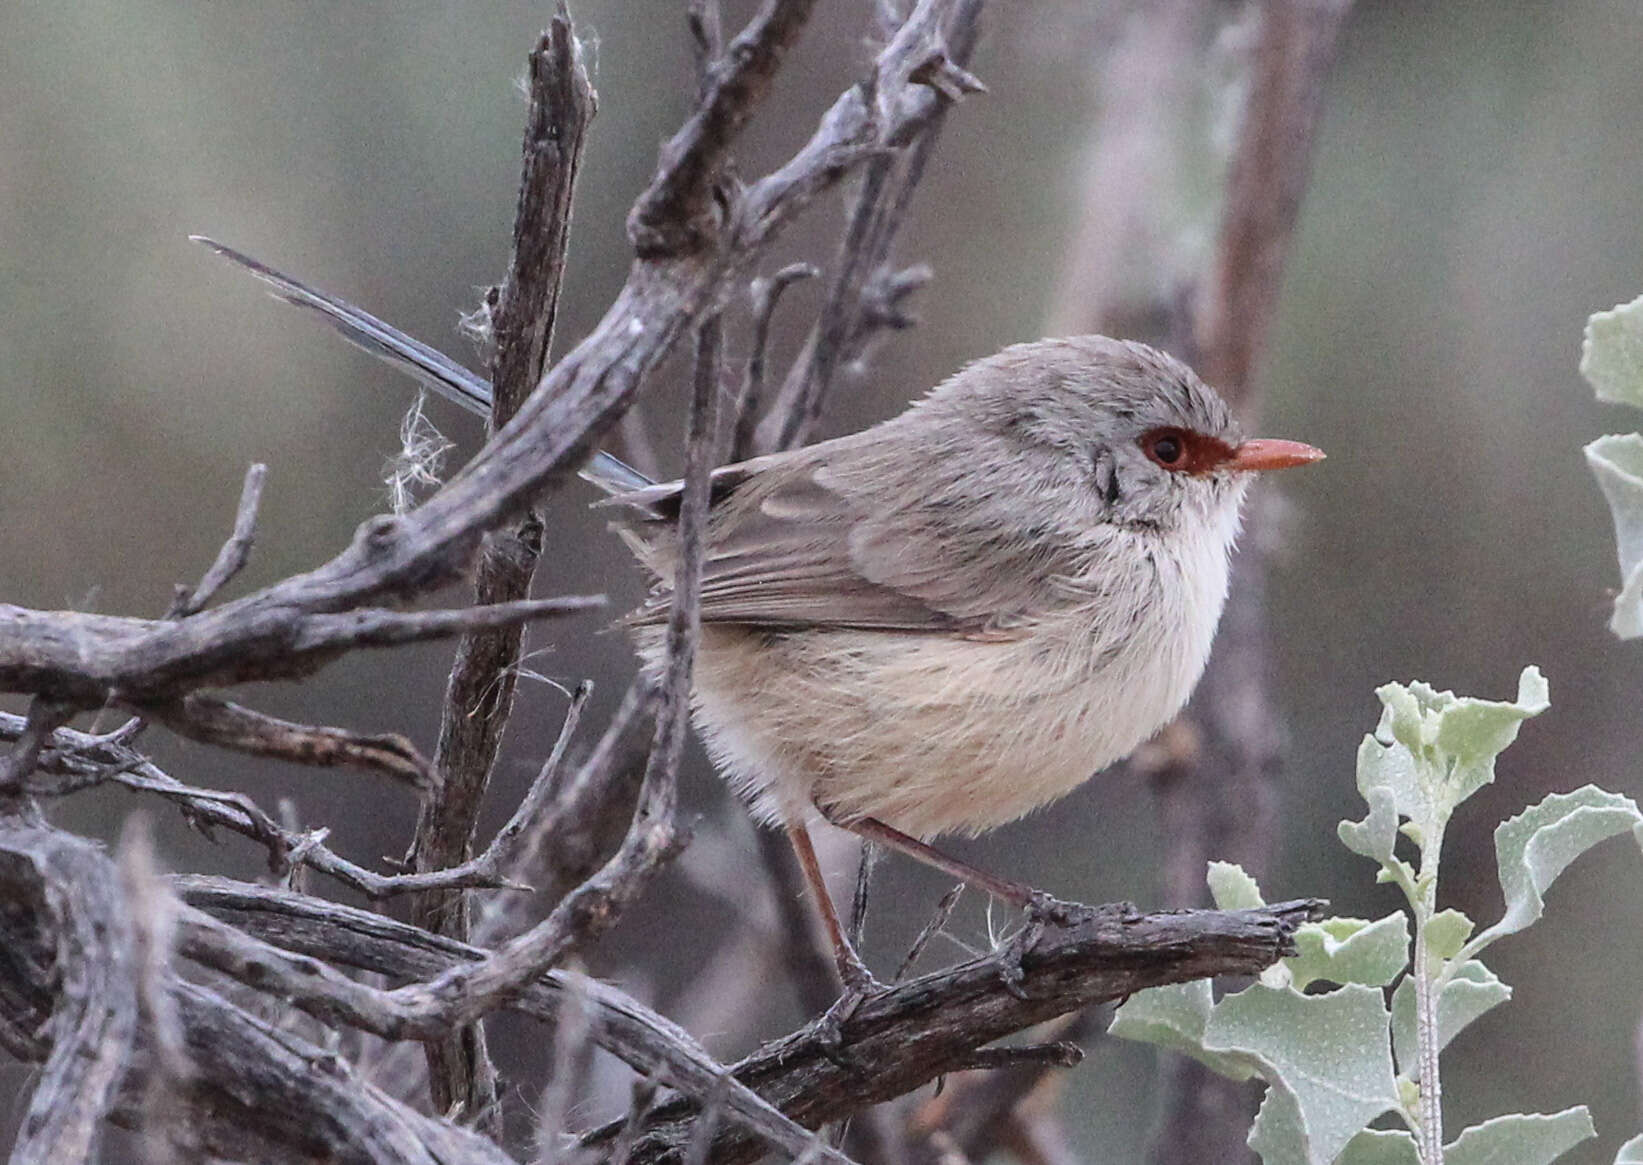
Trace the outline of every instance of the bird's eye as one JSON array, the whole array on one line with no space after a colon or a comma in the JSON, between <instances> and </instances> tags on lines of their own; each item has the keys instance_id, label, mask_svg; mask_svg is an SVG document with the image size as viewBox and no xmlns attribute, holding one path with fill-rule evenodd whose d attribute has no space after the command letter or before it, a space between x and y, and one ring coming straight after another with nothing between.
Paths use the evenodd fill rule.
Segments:
<instances>
[{"instance_id":1,"label":"bird's eye","mask_svg":"<svg viewBox=\"0 0 1643 1165\"><path fill-rule=\"evenodd\" d=\"M1174 468L1180 466L1184 459L1187 451L1183 434L1176 430L1166 429L1145 434L1142 441L1143 450L1152 461L1166 468Z\"/></svg>"}]
</instances>

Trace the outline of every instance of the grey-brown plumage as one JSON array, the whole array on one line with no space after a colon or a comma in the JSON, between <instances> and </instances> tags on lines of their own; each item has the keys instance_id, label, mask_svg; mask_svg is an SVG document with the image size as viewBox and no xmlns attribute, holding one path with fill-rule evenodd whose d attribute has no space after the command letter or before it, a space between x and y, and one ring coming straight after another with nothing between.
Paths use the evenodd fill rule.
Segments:
<instances>
[{"instance_id":1,"label":"grey-brown plumage","mask_svg":"<svg viewBox=\"0 0 1643 1165\"><path fill-rule=\"evenodd\" d=\"M1179 709L1201 673L1220 612L1246 475L1235 454L1245 444L1224 402L1180 362L1140 344L1080 336L1018 345L971 365L895 418L860 433L720 470L715 480L702 589L703 632L695 678L695 718L710 749L763 816L788 822L874 818L913 836L984 831L1061 795L1140 744ZM672 576L677 484L616 494L636 514L621 527L637 555L658 580ZM661 583L634 617L642 654L653 664L670 594ZM1145 443L1160 433L1185 440L1177 466L1165 465Z\"/></svg>"}]
</instances>

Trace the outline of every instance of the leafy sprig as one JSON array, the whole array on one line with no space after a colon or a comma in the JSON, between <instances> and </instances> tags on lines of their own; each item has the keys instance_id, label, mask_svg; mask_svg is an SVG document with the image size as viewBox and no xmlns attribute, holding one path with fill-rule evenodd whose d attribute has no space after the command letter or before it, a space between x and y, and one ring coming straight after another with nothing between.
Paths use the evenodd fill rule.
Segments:
<instances>
[{"instance_id":1,"label":"leafy sprig","mask_svg":"<svg viewBox=\"0 0 1643 1165\"><path fill-rule=\"evenodd\" d=\"M1419 683L1387 685L1376 691L1384 708L1378 725L1357 752L1357 785L1369 808L1363 819L1339 824L1341 842L1379 865L1378 879L1402 890L1406 908L1376 920L1332 918L1301 928L1297 954L1266 972L1258 983L1216 1001L1208 981L1142 992L1118 1010L1111 1032L1188 1054L1235 1080L1260 1077L1269 1087L1248 1141L1268 1165L1544 1165L1595 1133L1584 1105L1553 1114L1509 1114L1471 1127L1444 1142L1440 1053L1467 1025L1511 997L1510 989L1479 958L1490 945L1541 918L1545 891L1575 858L1603 839L1629 831L1643 845L1643 816L1631 799L1590 786L1551 796L1496 828L1495 842L1504 909L1498 921L1480 931L1461 911L1437 908L1442 841L1457 807L1493 778L1496 759L1515 739L1522 723L1548 708L1547 682L1533 666L1524 670L1513 702L1462 697ZM1259 886L1237 866L1212 862L1207 879L1218 907L1262 905ZM1616 1165L1643 1161L1642 1136L1623 1148Z\"/></svg>"}]
</instances>

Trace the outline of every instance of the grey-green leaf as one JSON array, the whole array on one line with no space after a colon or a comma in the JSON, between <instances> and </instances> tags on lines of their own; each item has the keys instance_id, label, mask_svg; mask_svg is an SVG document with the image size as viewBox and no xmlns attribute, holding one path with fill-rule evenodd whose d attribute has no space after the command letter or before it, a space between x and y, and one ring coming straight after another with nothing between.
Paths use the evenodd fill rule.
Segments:
<instances>
[{"instance_id":1,"label":"grey-green leaf","mask_svg":"<svg viewBox=\"0 0 1643 1165\"><path fill-rule=\"evenodd\" d=\"M1358 983L1370 986L1384 986L1392 983L1409 963L1409 934L1406 914L1399 911L1372 922L1360 919L1330 918L1301 926L1294 935L1298 954L1285 960L1296 989L1303 990L1311 983L1321 981L1339 984Z\"/></svg>"},{"instance_id":2,"label":"grey-green leaf","mask_svg":"<svg viewBox=\"0 0 1643 1165\"><path fill-rule=\"evenodd\" d=\"M1466 1129L1456 1140L1444 1149L1444 1165L1548 1165L1581 1142L1596 1135L1586 1106L1578 1106L1555 1114L1514 1114L1497 1117Z\"/></svg>"},{"instance_id":3,"label":"grey-green leaf","mask_svg":"<svg viewBox=\"0 0 1643 1165\"><path fill-rule=\"evenodd\" d=\"M1482 1015L1510 998L1512 990L1479 960L1469 960L1444 987L1438 1001L1439 1051L1445 1048L1459 1032ZM1394 991L1392 1003L1392 1029L1395 1058L1401 1072L1410 1079L1419 1079L1416 1034L1416 1002L1413 982L1406 978Z\"/></svg>"},{"instance_id":4,"label":"grey-green leaf","mask_svg":"<svg viewBox=\"0 0 1643 1165\"><path fill-rule=\"evenodd\" d=\"M1204 1032L1204 1048L1211 1052L1254 1059L1267 1082L1290 1093L1294 1109L1282 1116L1294 1120L1307 1165L1328 1165L1372 1119L1398 1104L1388 1031L1389 1017L1380 990L1354 983L1324 995L1307 996L1290 988L1274 988L1257 984L1216 1004ZM1279 1153L1279 1120L1263 1106L1265 1118L1251 1135ZM1269 1092L1268 1103L1283 1110L1289 1102ZM1268 1165L1287 1159L1261 1150Z\"/></svg>"},{"instance_id":5,"label":"grey-green leaf","mask_svg":"<svg viewBox=\"0 0 1643 1165\"><path fill-rule=\"evenodd\" d=\"M1275 1081L1269 1084L1247 1140L1248 1145L1260 1156L1264 1165L1312 1165L1308 1155L1305 1125L1296 1095L1280 1082Z\"/></svg>"},{"instance_id":6,"label":"grey-green leaf","mask_svg":"<svg viewBox=\"0 0 1643 1165\"><path fill-rule=\"evenodd\" d=\"M1623 589L1615 601L1610 626L1612 632L1623 640L1643 636L1643 434L1602 436L1584 447L1584 454L1611 510Z\"/></svg>"},{"instance_id":7,"label":"grey-green leaf","mask_svg":"<svg viewBox=\"0 0 1643 1165\"><path fill-rule=\"evenodd\" d=\"M1216 909L1225 910L1254 909L1266 906L1257 881L1237 864L1220 861L1212 861L1208 864L1207 883Z\"/></svg>"},{"instance_id":8,"label":"grey-green leaf","mask_svg":"<svg viewBox=\"0 0 1643 1165\"><path fill-rule=\"evenodd\" d=\"M1386 866L1394 862L1394 851L1397 838L1398 816L1395 792L1385 787L1371 787L1363 790L1371 810L1362 822L1341 821L1338 826L1338 837L1348 849L1377 861ZM1378 749L1379 745L1371 738L1365 738L1365 746ZM1363 771L1363 751L1360 749L1360 785Z\"/></svg>"},{"instance_id":9,"label":"grey-green leaf","mask_svg":"<svg viewBox=\"0 0 1643 1165\"><path fill-rule=\"evenodd\" d=\"M1580 372L1602 400L1643 407L1643 296L1631 302L1590 316L1585 329L1580 364Z\"/></svg>"},{"instance_id":10,"label":"grey-green leaf","mask_svg":"<svg viewBox=\"0 0 1643 1165\"><path fill-rule=\"evenodd\" d=\"M1621 1147L1617 1154L1614 1165L1643 1165L1643 1134L1629 1140Z\"/></svg>"},{"instance_id":11,"label":"grey-green leaf","mask_svg":"<svg viewBox=\"0 0 1643 1165\"><path fill-rule=\"evenodd\" d=\"M1478 950L1496 939L1517 932L1537 921L1544 911L1543 894L1568 865L1593 845L1616 834L1643 829L1643 816L1632 799L1588 785L1569 793L1551 794L1536 805L1500 825L1495 831L1498 871L1506 906L1503 917L1473 943Z\"/></svg>"},{"instance_id":12,"label":"grey-green leaf","mask_svg":"<svg viewBox=\"0 0 1643 1165\"><path fill-rule=\"evenodd\" d=\"M1186 1054L1203 1063L1218 1073L1235 1080L1248 1080L1256 1074L1257 1064L1247 1057L1209 1052L1203 1047L1203 1034L1214 1003L1209 980L1199 981L1148 989L1135 993L1118 1008L1109 1027L1109 1034Z\"/></svg>"},{"instance_id":13,"label":"grey-green leaf","mask_svg":"<svg viewBox=\"0 0 1643 1165\"><path fill-rule=\"evenodd\" d=\"M1421 1165L1418 1148L1412 1134L1403 1130L1380 1130L1366 1129L1355 1135L1333 1165Z\"/></svg>"}]
</instances>

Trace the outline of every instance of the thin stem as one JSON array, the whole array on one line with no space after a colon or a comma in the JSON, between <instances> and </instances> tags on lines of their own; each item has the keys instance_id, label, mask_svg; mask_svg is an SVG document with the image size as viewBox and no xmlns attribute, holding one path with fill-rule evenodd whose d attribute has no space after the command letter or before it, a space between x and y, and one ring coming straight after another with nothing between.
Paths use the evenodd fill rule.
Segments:
<instances>
[{"instance_id":1,"label":"thin stem","mask_svg":"<svg viewBox=\"0 0 1643 1165\"><path fill-rule=\"evenodd\" d=\"M1422 845L1419 877L1412 888L1411 904L1415 917L1414 980L1416 1003L1417 1063L1419 1071L1420 1102L1415 1133L1422 1165L1443 1165L1443 1126L1441 1102L1440 1039L1438 1020L1438 1002L1442 992L1443 966L1433 970L1428 950L1427 929L1436 911L1439 863L1447 815L1438 815L1428 828Z\"/></svg>"}]
</instances>

